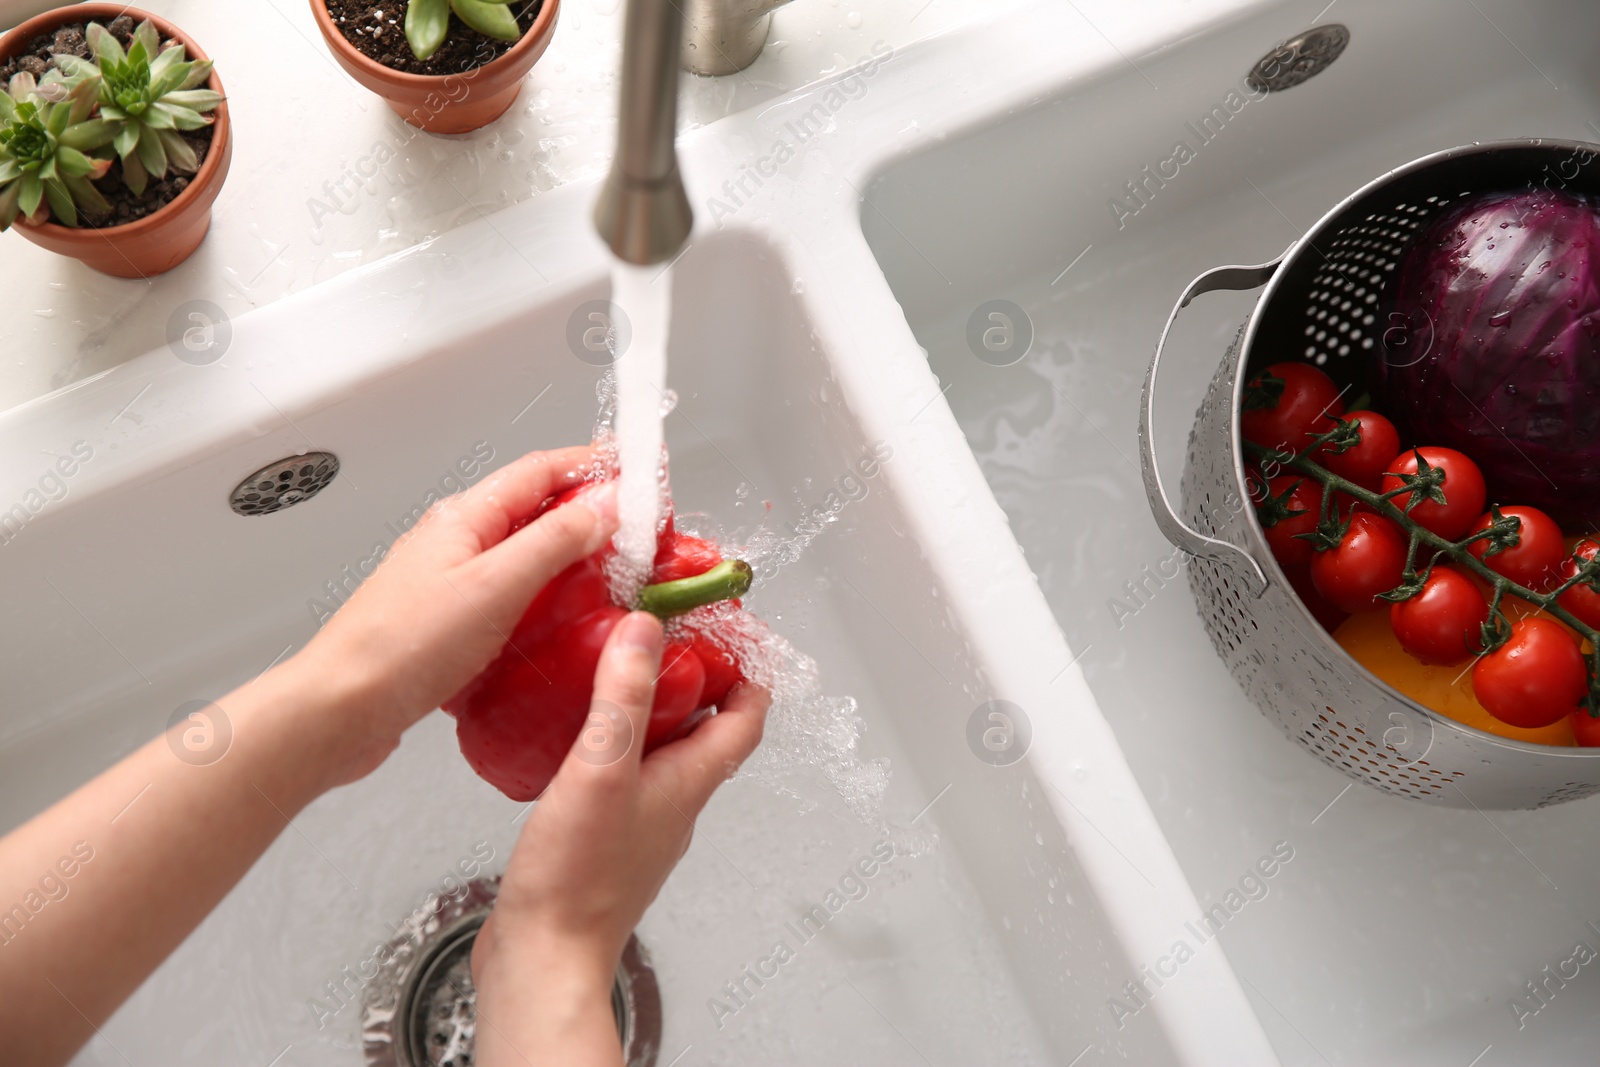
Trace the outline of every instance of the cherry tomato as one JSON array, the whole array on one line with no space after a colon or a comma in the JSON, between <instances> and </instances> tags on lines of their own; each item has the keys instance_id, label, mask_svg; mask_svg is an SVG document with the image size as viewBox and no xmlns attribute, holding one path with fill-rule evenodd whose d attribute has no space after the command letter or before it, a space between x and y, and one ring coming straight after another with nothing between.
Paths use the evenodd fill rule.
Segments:
<instances>
[{"instance_id":1,"label":"cherry tomato","mask_svg":"<svg viewBox=\"0 0 1600 1067\"><path fill-rule=\"evenodd\" d=\"M1470 658L1479 644L1480 626L1488 617L1488 605L1477 586L1462 573L1448 566L1436 566L1430 574L1421 591L1409 599L1395 603L1390 607L1390 623L1402 648L1424 663L1438 665L1460 664Z\"/></svg>"},{"instance_id":2,"label":"cherry tomato","mask_svg":"<svg viewBox=\"0 0 1600 1067\"><path fill-rule=\"evenodd\" d=\"M1468 546L1468 551L1481 560L1493 571L1538 593L1559 583L1561 564L1569 558L1561 530L1554 520L1544 512L1530 506L1513 505L1500 509L1502 516L1520 519L1519 543L1487 556L1488 541L1475 541ZM1472 527L1471 532L1476 533L1488 528L1493 520L1492 513L1485 513Z\"/></svg>"},{"instance_id":3,"label":"cherry tomato","mask_svg":"<svg viewBox=\"0 0 1600 1067\"><path fill-rule=\"evenodd\" d=\"M1241 433L1245 439L1268 448L1297 451L1305 447L1308 437L1333 429L1333 417L1344 413L1339 389L1323 371L1304 363L1284 362L1271 365L1250 381L1245 390L1240 419Z\"/></svg>"},{"instance_id":4,"label":"cherry tomato","mask_svg":"<svg viewBox=\"0 0 1600 1067\"><path fill-rule=\"evenodd\" d=\"M1358 512L1351 517L1349 526L1339 545L1329 550L1314 552L1311 567L1312 582L1320 593L1341 610L1352 614L1386 604L1374 598L1401 584L1408 540L1397 526L1387 519L1370 512Z\"/></svg>"},{"instance_id":5,"label":"cherry tomato","mask_svg":"<svg viewBox=\"0 0 1600 1067\"><path fill-rule=\"evenodd\" d=\"M1592 717L1586 708L1581 707L1569 716L1573 734L1578 745L1584 747L1600 747L1600 718Z\"/></svg>"},{"instance_id":6,"label":"cherry tomato","mask_svg":"<svg viewBox=\"0 0 1600 1067\"><path fill-rule=\"evenodd\" d=\"M1257 514L1269 546L1275 557L1285 569L1304 567L1309 564L1314 551L1310 542L1297 535L1313 532L1317 525L1321 494L1321 486L1312 479L1296 475L1283 475L1267 481L1267 490L1257 504Z\"/></svg>"},{"instance_id":7,"label":"cherry tomato","mask_svg":"<svg viewBox=\"0 0 1600 1067\"><path fill-rule=\"evenodd\" d=\"M1578 703L1588 690L1587 672L1583 654L1571 633L1555 622L1541 617L1527 617L1513 623L1510 640L1500 648L1479 658L1473 669L1473 688L1480 703L1496 718L1515 726L1530 727L1549 725L1579 710Z\"/></svg>"},{"instance_id":8,"label":"cherry tomato","mask_svg":"<svg viewBox=\"0 0 1600 1067\"><path fill-rule=\"evenodd\" d=\"M1254 504L1260 504L1265 498L1267 487L1267 480L1253 463L1244 464L1245 484L1249 498Z\"/></svg>"},{"instance_id":9,"label":"cherry tomato","mask_svg":"<svg viewBox=\"0 0 1600 1067\"><path fill-rule=\"evenodd\" d=\"M1333 635L1335 641L1383 682L1426 707L1460 723L1498 736L1545 745L1572 747L1574 743L1572 725L1565 718L1542 728L1526 729L1511 726L1490 715L1478 701L1472 689L1471 672L1461 668L1423 664L1401 647L1390 625L1388 613L1372 611L1349 617Z\"/></svg>"},{"instance_id":10,"label":"cherry tomato","mask_svg":"<svg viewBox=\"0 0 1600 1067\"><path fill-rule=\"evenodd\" d=\"M1600 594L1590 588L1584 583L1579 583L1562 594L1558 599L1559 605L1590 627L1600 628ZM1563 582L1577 573L1578 566L1573 557L1585 560L1592 559L1600 550L1600 543L1586 538L1579 541L1571 554L1559 569L1559 577Z\"/></svg>"},{"instance_id":11,"label":"cherry tomato","mask_svg":"<svg viewBox=\"0 0 1600 1067\"><path fill-rule=\"evenodd\" d=\"M1344 414L1341 421L1359 424L1360 442L1341 452L1332 451L1327 444L1317 447L1311 458L1326 469L1373 492L1379 491L1384 475L1400 452L1399 434L1392 422L1381 414L1368 410L1360 410Z\"/></svg>"},{"instance_id":12,"label":"cherry tomato","mask_svg":"<svg viewBox=\"0 0 1600 1067\"><path fill-rule=\"evenodd\" d=\"M1416 475L1419 455L1431 468L1441 468L1445 474L1440 488L1446 500L1442 504L1424 497L1407 513L1419 524L1442 538L1457 540L1467 533L1484 509L1486 498L1486 486L1479 468L1468 456L1456 450L1438 447L1422 447L1405 452L1387 469L1380 490L1386 492L1404 487L1399 475ZM1403 512L1415 492L1392 497L1392 503Z\"/></svg>"},{"instance_id":13,"label":"cherry tomato","mask_svg":"<svg viewBox=\"0 0 1600 1067\"><path fill-rule=\"evenodd\" d=\"M1313 585L1308 567L1285 569L1292 588L1300 598L1318 624L1330 633L1334 632L1349 618L1348 614L1327 600Z\"/></svg>"}]
</instances>

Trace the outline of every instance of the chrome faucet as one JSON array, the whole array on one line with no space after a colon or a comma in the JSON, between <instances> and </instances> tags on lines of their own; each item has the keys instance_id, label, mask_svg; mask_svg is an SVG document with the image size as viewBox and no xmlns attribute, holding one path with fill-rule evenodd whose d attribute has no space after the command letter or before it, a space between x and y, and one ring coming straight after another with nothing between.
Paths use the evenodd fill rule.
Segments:
<instances>
[{"instance_id":1,"label":"chrome faucet","mask_svg":"<svg viewBox=\"0 0 1600 1067\"><path fill-rule=\"evenodd\" d=\"M678 94L678 66L700 75L726 75L744 69L758 57L768 38L772 11L788 0L628 0L624 29L617 143L612 166L593 214L599 234L619 259L643 266L670 260L680 252L692 228L693 215L679 171L675 147Z\"/></svg>"},{"instance_id":2,"label":"chrome faucet","mask_svg":"<svg viewBox=\"0 0 1600 1067\"><path fill-rule=\"evenodd\" d=\"M684 0L688 29L683 48L683 67L695 74L717 76L735 73L749 66L760 54L768 38L772 11L789 0Z\"/></svg>"},{"instance_id":3,"label":"chrome faucet","mask_svg":"<svg viewBox=\"0 0 1600 1067\"><path fill-rule=\"evenodd\" d=\"M611 169L593 213L598 232L618 258L639 266L669 261L679 253L692 229L693 215L679 171L675 147L680 52L683 46L683 0L628 0L623 41L617 145Z\"/></svg>"}]
</instances>

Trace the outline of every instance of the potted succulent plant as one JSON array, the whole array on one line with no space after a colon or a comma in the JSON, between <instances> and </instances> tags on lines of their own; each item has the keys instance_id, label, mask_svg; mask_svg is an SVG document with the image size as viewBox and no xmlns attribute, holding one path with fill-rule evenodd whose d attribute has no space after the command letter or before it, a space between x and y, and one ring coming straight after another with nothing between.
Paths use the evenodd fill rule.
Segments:
<instances>
[{"instance_id":1,"label":"potted succulent plant","mask_svg":"<svg viewBox=\"0 0 1600 1067\"><path fill-rule=\"evenodd\" d=\"M554 32L560 0L309 0L317 23L336 60L357 82L381 96L408 123L434 133L463 133L498 119L515 101L526 73L543 54Z\"/></svg>"},{"instance_id":2,"label":"potted succulent plant","mask_svg":"<svg viewBox=\"0 0 1600 1067\"><path fill-rule=\"evenodd\" d=\"M209 228L210 210L227 172L231 151L227 106L210 60L179 29L157 17L113 3L84 3L51 11L20 24L0 40L0 227L107 274L141 278L173 268L195 250Z\"/></svg>"}]
</instances>

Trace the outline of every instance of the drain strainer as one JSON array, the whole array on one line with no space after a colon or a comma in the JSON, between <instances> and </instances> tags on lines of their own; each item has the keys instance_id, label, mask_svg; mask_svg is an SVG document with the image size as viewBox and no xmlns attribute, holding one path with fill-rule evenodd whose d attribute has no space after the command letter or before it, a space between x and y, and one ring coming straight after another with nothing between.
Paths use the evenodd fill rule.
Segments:
<instances>
[{"instance_id":1,"label":"drain strainer","mask_svg":"<svg viewBox=\"0 0 1600 1067\"><path fill-rule=\"evenodd\" d=\"M333 453L317 451L288 457L261 468L242 480L230 493L230 508L242 516L269 514L297 504L315 495L331 484L339 470L339 460Z\"/></svg>"},{"instance_id":2,"label":"drain strainer","mask_svg":"<svg viewBox=\"0 0 1600 1067\"><path fill-rule=\"evenodd\" d=\"M475 991L470 972L471 950L487 914L480 912L461 919L442 934L436 949L425 956L413 973L400 1003L407 1006L397 1019L396 1041L406 1044L406 1063L439 1067L471 1067L475 1029Z\"/></svg>"},{"instance_id":3,"label":"drain strainer","mask_svg":"<svg viewBox=\"0 0 1600 1067\"><path fill-rule=\"evenodd\" d=\"M471 952L476 938L491 909L498 886L497 880L469 882L457 896L434 895L400 926L400 935L390 943L379 973L363 990L362 1045L368 1067L473 1067L476 994L470 971ZM636 938L630 937L612 988L612 1007L627 1067L654 1067L659 1053L662 1017L659 990L645 950Z\"/></svg>"},{"instance_id":4,"label":"drain strainer","mask_svg":"<svg viewBox=\"0 0 1600 1067\"><path fill-rule=\"evenodd\" d=\"M1350 31L1343 24L1325 24L1308 30L1281 44L1257 61L1247 76L1247 82L1252 89L1263 92L1282 91L1299 85L1323 71L1341 55L1350 41Z\"/></svg>"}]
</instances>

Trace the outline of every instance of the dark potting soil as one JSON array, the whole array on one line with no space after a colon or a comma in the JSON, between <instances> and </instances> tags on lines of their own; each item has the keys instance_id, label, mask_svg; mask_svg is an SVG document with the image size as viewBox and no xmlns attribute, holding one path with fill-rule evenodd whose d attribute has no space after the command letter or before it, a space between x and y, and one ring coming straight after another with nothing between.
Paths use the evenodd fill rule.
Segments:
<instances>
[{"instance_id":1,"label":"dark potting soil","mask_svg":"<svg viewBox=\"0 0 1600 1067\"><path fill-rule=\"evenodd\" d=\"M348 41L366 56L387 67L403 73L440 76L464 72L489 63L509 50L516 42L503 41L480 33L467 26L452 11L445 41L428 60L418 60L412 53L404 35L405 0L323 0L329 15ZM542 6L543 0L513 0L510 7L524 35L530 29Z\"/></svg>"},{"instance_id":2,"label":"dark potting soil","mask_svg":"<svg viewBox=\"0 0 1600 1067\"><path fill-rule=\"evenodd\" d=\"M122 181L121 164L117 159L104 177L93 183L111 206L110 214L96 216L80 213L79 226L96 228L120 225L135 221L160 209L186 189L192 177L169 170L165 179L149 182L142 197L136 195ZM85 22L65 23L50 33L35 36L25 51L0 65L0 85L6 84L15 73L28 72L39 78L54 67L52 56L59 53L89 58ZM209 126L195 131L179 131L181 135L203 165L212 140L212 130ZM130 44L136 25L131 17L123 15L107 24L107 29L125 47Z\"/></svg>"}]
</instances>

